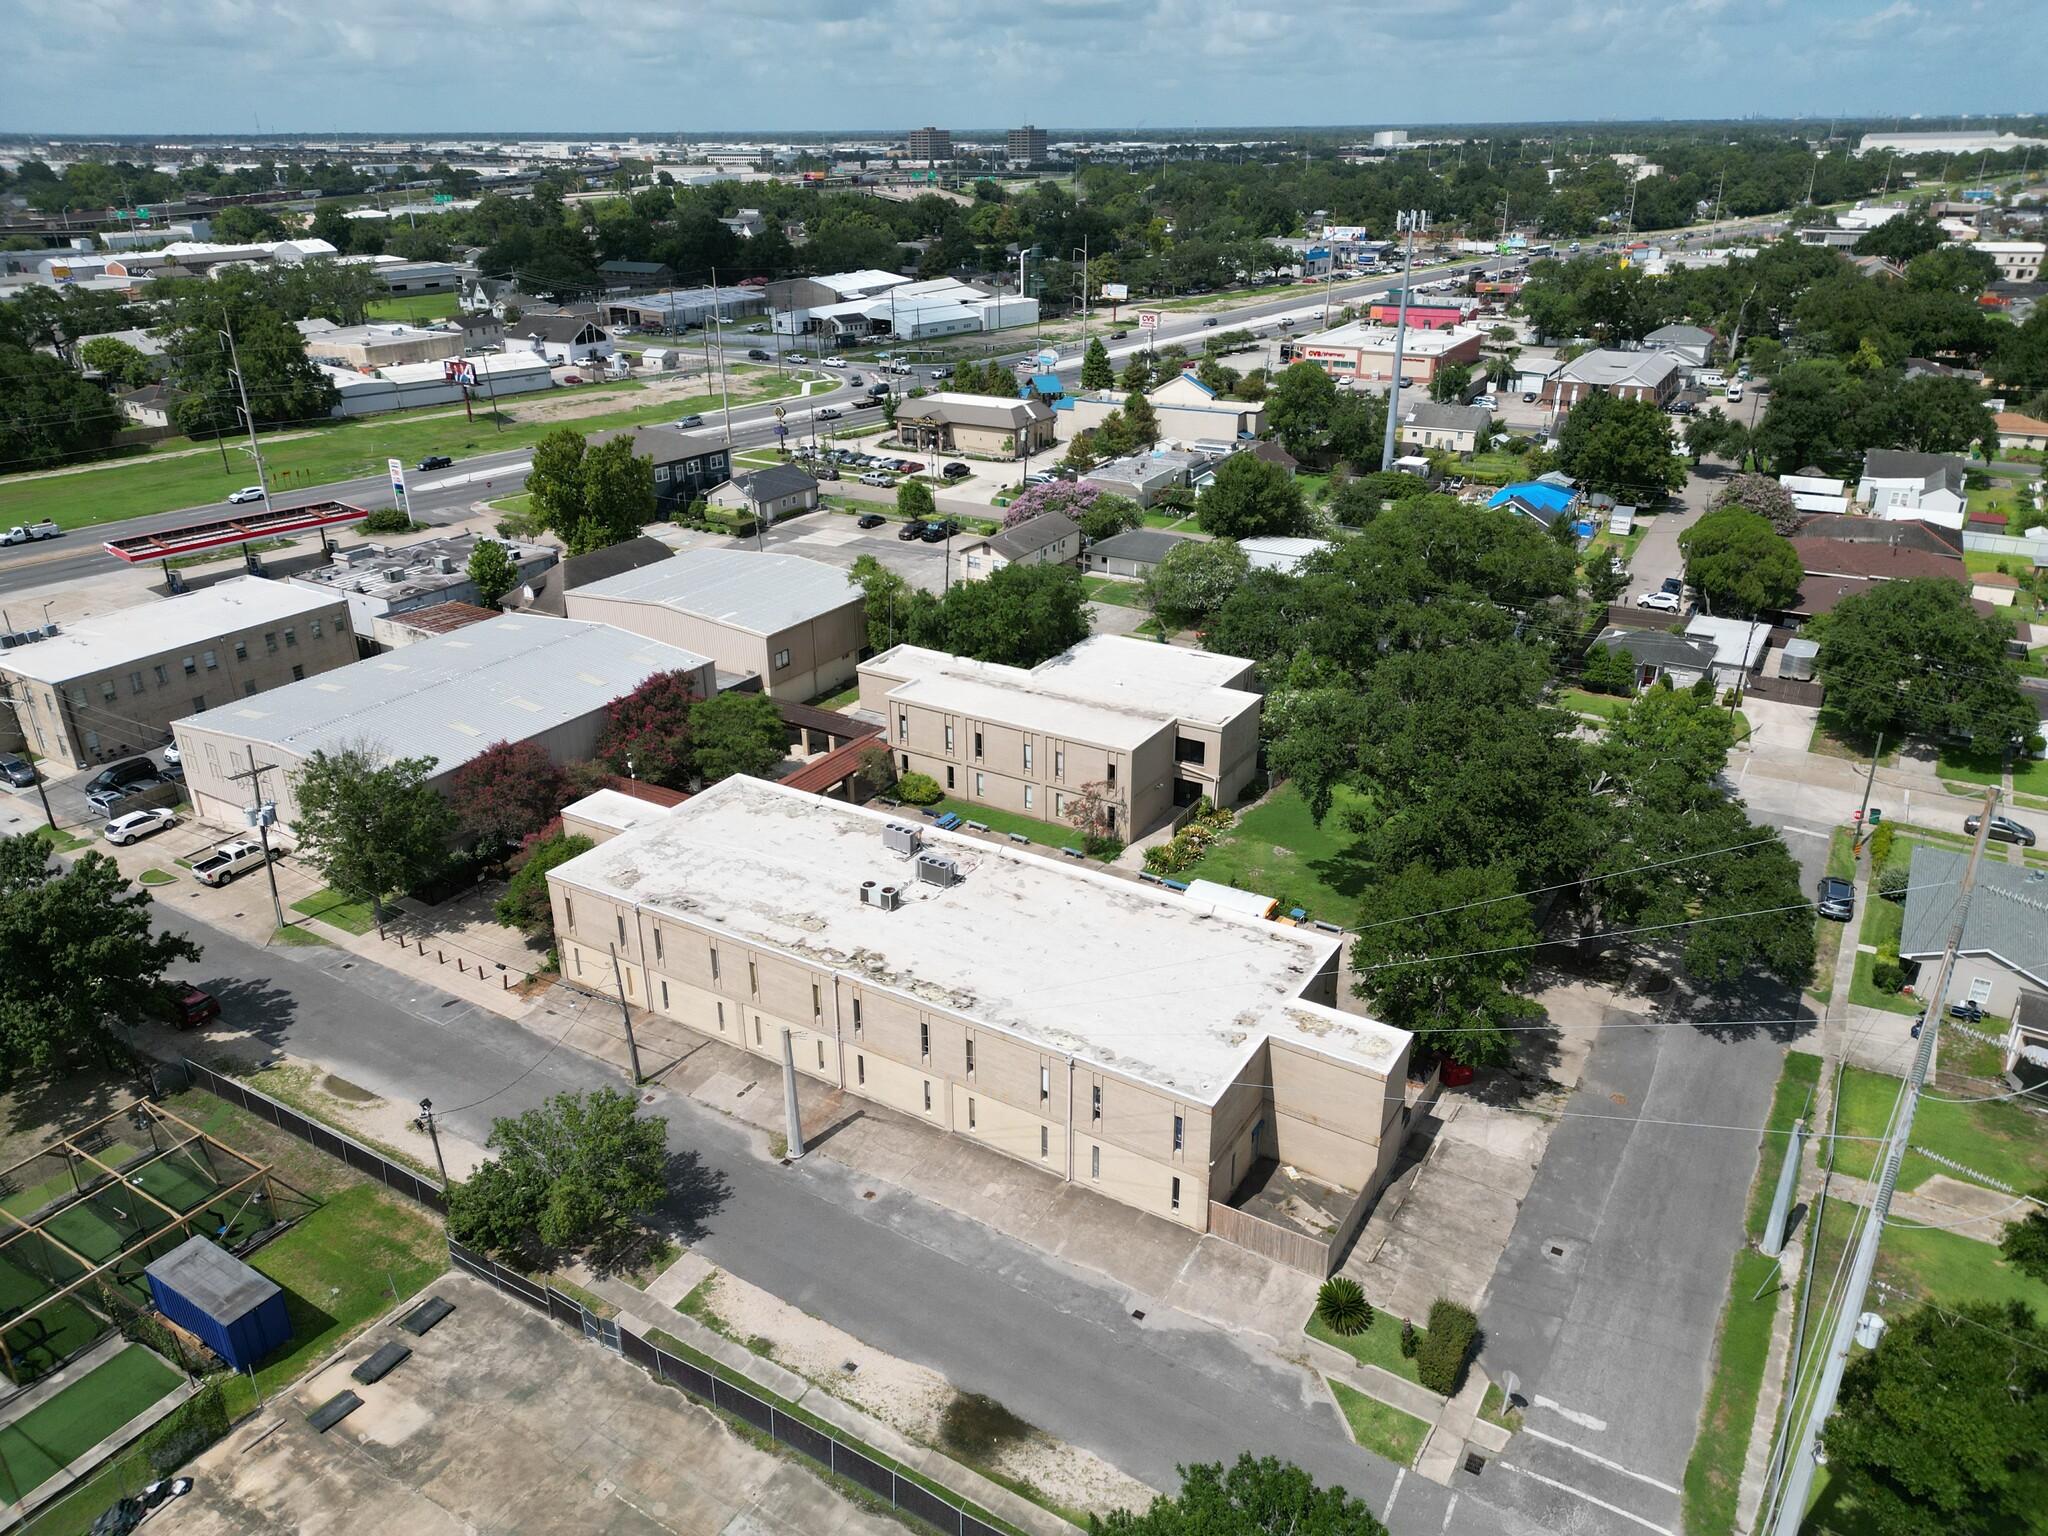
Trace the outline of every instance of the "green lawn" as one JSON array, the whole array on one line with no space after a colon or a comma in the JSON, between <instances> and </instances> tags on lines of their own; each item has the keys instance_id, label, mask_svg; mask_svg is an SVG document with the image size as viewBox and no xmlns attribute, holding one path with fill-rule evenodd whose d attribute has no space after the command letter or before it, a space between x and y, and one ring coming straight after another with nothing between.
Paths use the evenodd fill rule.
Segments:
<instances>
[{"instance_id":1,"label":"green lawn","mask_svg":"<svg viewBox=\"0 0 2048 1536\"><path fill-rule=\"evenodd\" d=\"M374 917L369 904L348 897L332 889L328 888L293 903L292 910L357 935L368 932L374 925Z\"/></svg>"},{"instance_id":2,"label":"green lawn","mask_svg":"<svg viewBox=\"0 0 2048 1536\"><path fill-rule=\"evenodd\" d=\"M1849 828L1838 828L1832 833L1826 873L1831 876L1853 879L1855 872L1854 834Z\"/></svg>"},{"instance_id":3,"label":"green lawn","mask_svg":"<svg viewBox=\"0 0 2048 1536\"><path fill-rule=\"evenodd\" d=\"M1109 577L1089 575L1083 577L1084 589L1089 599L1118 606L1140 609L1144 607L1141 584Z\"/></svg>"},{"instance_id":4,"label":"green lawn","mask_svg":"<svg viewBox=\"0 0 2048 1536\"><path fill-rule=\"evenodd\" d=\"M1192 513L1169 508L1145 512L1143 519L1144 526L1162 529L1186 531L1194 529L1196 524Z\"/></svg>"},{"instance_id":5,"label":"green lawn","mask_svg":"<svg viewBox=\"0 0 2048 1536\"><path fill-rule=\"evenodd\" d=\"M1977 1302L1999 1305L2014 1301L2028 1305L2037 1317L2048 1316L2048 1286L2006 1265L1995 1246L1954 1232L1888 1223L1880 1248L1879 1279L1905 1290L1910 1300L1933 1299L1949 1305Z\"/></svg>"},{"instance_id":6,"label":"green lawn","mask_svg":"<svg viewBox=\"0 0 2048 1536\"><path fill-rule=\"evenodd\" d=\"M1963 1103L1923 1093L1915 1114L1912 1143L2021 1190L2029 1190L2048 1180L2048 1138L2039 1115L2014 1101ZM1844 1136L1881 1137L1902 1086L1901 1079L1853 1067L1845 1069L1838 1115L1839 1133ZM1877 1141L1841 1141L1837 1147L1837 1167L1854 1177L1872 1178L1880 1152ZM1910 1190L1946 1169L1909 1151L1902 1165L1899 1187Z\"/></svg>"},{"instance_id":7,"label":"green lawn","mask_svg":"<svg viewBox=\"0 0 2048 1536\"><path fill-rule=\"evenodd\" d=\"M1736 1530L1737 1498L1767 1362L1773 1326L1783 1291L1774 1274L1777 1262L1745 1247L1734 1264L1729 1293L1721 1318L1715 1370L1703 1409L1700 1429L1683 1477L1685 1525L1688 1536L1723 1536Z\"/></svg>"},{"instance_id":8,"label":"green lawn","mask_svg":"<svg viewBox=\"0 0 2048 1536\"><path fill-rule=\"evenodd\" d=\"M1347 813L1369 811L1370 801L1343 785L1337 786L1332 810L1319 828L1313 821L1297 789L1288 784L1244 814L1203 860L1178 879L1205 879L1273 896L1284 909L1302 907L1314 918L1347 926L1355 919L1357 901L1366 884L1365 874L1347 856L1354 840L1345 823Z\"/></svg>"},{"instance_id":9,"label":"green lawn","mask_svg":"<svg viewBox=\"0 0 2048 1536\"><path fill-rule=\"evenodd\" d=\"M131 1345L0 1432L0 1497L11 1503L56 1475L66 1466L172 1392L184 1378L178 1370L141 1345Z\"/></svg>"},{"instance_id":10,"label":"green lawn","mask_svg":"<svg viewBox=\"0 0 2048 1536\"><path fill-rule=\"evenodd\" d=\"M1004 834L1014 832L1024 835L1034 844L1044 847L1080 846L1080 836L1074 828L1063 823L1049 822L948 796L930 808L942 814L951 812L986 825L994 832Z\"/></svg>"},{"instance_id":11,"label":"green lawn","mask_svg":"<svg viewBox=\"0 0 2048 1536\"><path fill-rule=\"evenodd\" d=\"M398 321L419 324L452 317L462 312L459 294L444 294L397 296L371 302L367 307L367 318L372 321Z\"/></svg>"},{"instance_id":12,"label":"green lawn","mask_svg":"<svg viewBox=\"0 0 2048 1536\"><path fill-rule=\"evenodd\" d=\"M1401 1319L1376 1309L1372 1323L1360 1333L1349 1336L1336 1334L1313 1312L1303 1329L1308 1336L1343 1351L1364 1364L1376 1366L1407 1381L1420 1385L1416 1361L1403 1356L1400 1350ZM1418 1340L1426 1335L1426 1330L1417 1328Z\"/></svg>"},{"instance_id":13,"label":"green lawn","mask_svg":"<svg viewBox=\"0 0 2048 1536\"><path fill-rule=\"evenodd\" d=\"M1941 748L1938 761L1938 771L1943 777L1983 786L1994 786L2003 784L2003 760L2000 754L1974 753L1957 745Z\"/></svg>"},{"instance_id":14,"label":"green lawn","mask_svg":"<svg viewBox=\"0 0 2048 1536\"><path fill-rule=\"evenodd\" d=\"M46 824L32 829L28 835L39 837L49 846L52 852L60 853L87 846L91 843L92 838L77 835L69 831Z\"/></svg>"},{"instance_id":15,"label":"green lawn","mask_svg":"<svg viewBox=\"0 0 2048 1536\"><path fill-rule=\"evenodd\" d=\"M320 947L328 945L330 941L308 928L296 925L288 924L274 930L269 943L284 947Z\"/></svg>"},{"instance_id":16,"label":"green lawn","mask_svg":"<svg viewBox=\"0 0 2048 1536\"><path fill-rule=\"evenodd\" d=\"M1556 699L1560 707L1584 715L1596 716L1603 720L1612 720L1618 712L1627 707L1631 700L1618 696L1593 693L1577 689L1560 689Z\"/></svg>"},{"instance_id":17,"label":"green lawn","mask_svg":"<svg viewBox=\"0 0 2048 1536\"><path fill-rule=\"evenodd\" d=\"M1907 1015L1919 1014L1922 1005L1919 999L1900 993L1889 993L1879 990L1874 981L1874 965L1878 955L1858 949L1850 990L1850 1001L1856 1005ZM1859 945L1869 945L1880 951L1888 945L1895 950L1902 934L1903 904L1878 897L1873 891L1865 902L1858 938ZM1892 858L1894 863L1902 863L1910 858L1909 845L1903 840L1895 843Z\"/></svg>"},{"instance_id":18,"label":"green lawn","mask_svg":"<svg viewBox=\"0 0 2048 1536\"><path fill-rule=\"evenodd\" d=\"M178 877L167 871L153 868L143 871L139 877L140 883L146 886L154 886L174 883Z\"/></svg>"},{"instance_id":19,"label":"green lawn","mask_svg":"<svg viewBox=\"0 0 2048 1536\"><path fill-rule=\"evenodd\" d=\"M1867 763L1876 744L1874 740L1848 728L1824 707L1819 713L1809 744L1809 752ZM1892 767L1897 765L1899 742L1887 740L1882 766Z\"/></svg>"},{"instance_id":20,"label":"green lawn","mask_svg":"<svg viewBox=\"0 0 2048 1536\"><path fill-rule=\"evenodd\" d=\"M1358 1444L1385 1457L1400 1466L1411 1466L1432 1427L1422 1420L1365 1395L1339 1382L1331 1381L1329 1385Z\"/></svg>"},{"instance_id":21,"label":"green lawn","mask_svg":"<svg viewBox=\"0 0 2048 1536\"><path fill-rule=\"evenodd\" d=\"M412 462L430 453L459 457L531 445L548 431L567 423L586 433L712 409L718 397L705 395L654 407L644 405L563 421L520 421L521 404L506 402L504 431L495 432L487 410L468 422L459 411L402 418L369 418L320 426L264 445L264 460L274 492L289 500L295 487L383 474L389 456ZM51 518L70 530L218 500L231 490L254 481L252 466L230 446L225 470L217 453L140 460L72 473L0 481L0 525ZM795 383L771 381L748 397L748 403L794 393ZM521 488L524 476L512 471L502 489L508 494ZM478 493L487 500L496 488L483 485ZM615 383L604 387L623 394L627 386Z\"/></svg>"}]
</instances>

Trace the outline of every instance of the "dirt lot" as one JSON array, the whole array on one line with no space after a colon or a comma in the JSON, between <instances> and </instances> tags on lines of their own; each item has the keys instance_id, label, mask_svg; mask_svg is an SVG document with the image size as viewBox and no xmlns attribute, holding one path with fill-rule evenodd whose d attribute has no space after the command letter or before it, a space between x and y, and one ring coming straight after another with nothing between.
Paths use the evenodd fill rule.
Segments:
<instances>
[{"instance_id":1,"label":"dirt lot","mask_svg":"<svg viewBox=\"0 0 2048 1536\"><path fill-rule=\"evenodd\" d=\"M198 1482L193 1494L156 1517L152 1532L218 1536L390 1532L434 1536L476 1532L730 1536L901 1536L901 1525L853 1506L800 1464L741 1442L719 1419L620 1358L571 1336L477 1281L451 1273L432 1288L457 1310L423 1339L412 1340L388 1321L370 1330L340 1359L305 1381L187 1470ZM348 1373L375 1348L393 1339L411 1343L415 1354L375 1386L355 1387ZM311 1429L304 1415L346 1387L358 1391L365 1405L324 1436Z\"/></svg>"}]
</instances>

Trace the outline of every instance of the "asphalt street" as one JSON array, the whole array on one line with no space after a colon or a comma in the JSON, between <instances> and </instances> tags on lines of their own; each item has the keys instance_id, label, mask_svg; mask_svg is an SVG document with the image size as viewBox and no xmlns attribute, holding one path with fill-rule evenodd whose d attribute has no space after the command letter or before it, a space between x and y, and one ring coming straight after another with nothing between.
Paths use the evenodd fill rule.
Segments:
<instances>
[{"instance_id":1,"label":"asphalt street","mask_svg":"<svg viewBox=\"0 0 2048 1536\"><path fill-rule=\"evenodd\" d=\"M1311 1378L1221 1332L820 1156L783 1169L745 1126L688 1099L653 1088L645 1108L666 1117L678 1161L670 1213L685 1239L706 1258L885 1351L936 1369L962 1389L987 1393L1027 1419L1157 1487L1177 1487L1176 1465L1252 1452L1284 1456L1388 1512L1396 1536L1528 1536L1547 1527L1494 1503L1505 1481L1492 1469L1446 1490L1358 1449ZM557 1092L618 1085L615 1074L545 1037L560 1014L541 1013L530 1030L336 949L261 949L172 910L161 920L205 946L204 960L187 972L270 1046L313 1061L399 1104L430 1096L443 1123L481 1143L494 1116L514 1114ZM259 882L246 884L249 901L266 900Z\"/></svg>"}]
</instances>

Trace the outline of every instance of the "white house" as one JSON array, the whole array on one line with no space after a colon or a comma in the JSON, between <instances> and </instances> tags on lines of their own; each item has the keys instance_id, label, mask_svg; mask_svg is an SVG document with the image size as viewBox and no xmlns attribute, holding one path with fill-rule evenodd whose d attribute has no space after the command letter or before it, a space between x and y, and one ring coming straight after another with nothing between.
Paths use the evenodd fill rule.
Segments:
<instances>
[{"instance_id":1,"label":"white house","mask_svg":"<svg viewBox=\"0 0 2048 1536\"><path fill-rule=\"evenodd\" d=\"M593 358L611 357L615 349L608 333L593 321L573 316L542 316L522 320L505 328L506 351L525 351L541 354L553 364L577 364Z\"/></svg>"},{"instance_id":2,"label":"white house","mask_svg":"<svg viewBox=\"0 0 2048 1536\"><path fill-rule=\"evenodd\" d=\"M1872 515L1889 520L1922 520L1951 528L1962 528L1966 514L1965 463L1952 457L1900 450L1874 449L1867 453L1856 499L1868 507Z\"/></svg>"},{"instance_id":3,"label":"white house","mask_svg":"<svg viewBox=\"0 0 2048 1536\"><path fill-rule=\"evenodd\" d=\"M955 551L956 576L963 581L982 580L1007 565L1071 564L1079 557L1082 541L1078 524L1061 512L1044 512L994 535L976 539Z\"/></svg>"}]
</instances>

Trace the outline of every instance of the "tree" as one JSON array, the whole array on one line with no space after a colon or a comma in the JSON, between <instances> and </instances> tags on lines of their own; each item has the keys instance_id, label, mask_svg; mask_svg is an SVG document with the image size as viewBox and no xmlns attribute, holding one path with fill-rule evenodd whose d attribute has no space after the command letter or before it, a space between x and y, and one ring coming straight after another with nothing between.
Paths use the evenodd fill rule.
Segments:
<instances>
[{"instance_id":1,"label":"tree","mask_svg":"<svg viewBox=\"0 0 2048 1536\"><path fill-rule=\"evenodd\" d=\"M328 419L339 400L338 390L306 354L304 338L285 315L231 277L201 285L207 291L188 299L176 296L164 301L170 324L163 341L167 381L182 393L174 408L177 425L188 437L232 434L244 428L232 363L237 357L251 415L258 426L308 423ZM232 328L235 344L233 355L222 343L223 324Z\"/></svg>"},{"instance_id":2,"label":"tree","mask_svg":"<svg viewBox=\"0 0 2048 1536\"><path fill-rule=\"evenodd\" d=\"M1635 663L1633 655L1624 644L1615 642L1604 645L1595 643L1589 648L1581 669L1580 684L1590 691L1614 695L1630 696L1635 692Z\"/></svg>"},{"instance_id":3,"label":"tree","mask_svg":"<svg viewBox=\"0 0 2048 1536\"><path fill-rule=\"evenodd\" d=\"M870 555L860 555L849 572L863 593L868 645L873 652L880 653L909 638L908 627L912 590L907 580Z\"/></svg>"},{"instance_id":4,"label":"tree","mask_svg":"<svg viewBox=\"0 0 2048 1536\"><path fill-rule=\"evenodd\" d=\"M2022 1273L2048 1284L2048 1185L2032 1191L2033 1206L2023 1216L2007 1224L2001 1237L2001 1253L2007 1263Z\"/></svg>"},{"instance_id":5,"label":"tree","mask_svg":"<svg viewBox=\"0 0 2048 1536\"><path fill-rule=\"evenodd\" d=\"M773 698L757 693L726 692L691 706L688 718L691 760L695 773L707 784L738 774L766 778L788 753L788 732Z\"/></svg>"},{"instance_id":6,"label":"tree","mask_svg":"<svg viewBox=\"0 0 2048 1536\"><path fill-rule=\"evenodd\" d=\"M1790 492L1774 477L1755 473L1744 473L1732 477L1715 496L1711 504L1714 510L1738 507L1765 518L1777 533L1789 539L1793 535L1801 516Z\"/></svg>"},{"instance_id":7,"label":"tree","mask_svg":"<svg viewBox=\"0 0 2048 1536\"><path fill-rule=\"evenodd\" d=\"M1081 838L1085 848L1092 852L1113 839L1111 819L1114 803L1110 785L1105 781L1090 781L1080 785L1078 791L1068 799L1064 817Z\"/></svg>"},{"instance_id":8,"label":"tree","mask_svg":"<svg viewBox=\"0 0 2048 1536\"><path fill-rule=\"evenodd\" d=\"M1085 539L1095 543L1143 525L1144 510L1135 500L1115 493L1103 491L1092 485L1084 488L1095 493L1084 508L1068 512L1076 521Z\"/></svg>"},{"instance_id":9,"label":"tree","mask_svg":"<svg viewBox=\"0 0 2048 1536\"><path fill-rule=\"evenodd\" d=\"M1821 1431L1831 1482L1842 1488L1870 1529L1888 1536L1914 1536L1929 1531L1979 1536L2022 1528L2038 1505L2041 1479L2048 1470L2048 1334L2023 1302L1967 1303L1946 1307L1927 1304L1893 1323L1874 1350L1852 1359L1844 1371L1837 1406Z\"/></svg>"},{"instance_id":10,"label":"tree","mask_svg":"<svg viewBox=\"0 0 2048 1536\"><path fill-rule=\"evenodd\" d=\"M1695 466L1710 454L1740 466L1745 460L1751 448L1751 431L1715 406L1703 414L1689 418L1684 430L1685 451Z\"/></svg>"},{"instance_id":11,"label":"tree","mask_svg":"<svg viewBox=\"0 0 2048 1536\"><path fill-rule=\"evenodd\" d=\"M1217 538L1241 539L1264 535L1304 534L1309 528L1309 516L1300 488L1284 468L1248 453L1230 455L1215 471L1211 483L1202 492L1195 508L1199 525L1206 532Z\"/></svg>"},{"instance_id":12,"label":"tree","mask_svg":"<svg viewBox=\"0 0 2048 1536\"><path fill-rule=\"evenodd\" d=\"M1210 541L1188 540L1174 546L1145 579L1142 590L1145 604L1167 629L1176 630L1198 627L1217 611L1249 574L1251 562L1234 540L1221 538Z\"/></svg>"},{"instance_id":13,"label":"tree","mask_svg":"<svg viewBox=\"0 0 2048 1536\"><path fill-rule=\"evenodd\" d=\"M2048 309L2037 308L2024 323L2003 333L1991 360L1991 372L2001 385L2011 391L2029 393L2048 389Z\"/></svg>"},{"instance_id":14,"label":"tree","mask_svg":"<svg viewBox=\"0 0 2048 1536\"><path fill-rule=\"evenodd\" d=\"M1462 403L1468 394L1472 377L1472 369L1468 364L1454 363L1436 370L1429 383L1429 394L1433 401Z\"/></svg>"},{"instance_id":15,"label":"tree","mask_svg":"<svg viewBox=\"0 0 2048 1536\"><path fill-rule=\"evenodd\" d=\"M1499 1064L1510 1057L1513 1020L1541 1014L1542 1008L1512 992L1531 970L1531 946L1538 940L1527 899L1515 894L1516 880L1508 869L1459 868L1440 873L1417 861L1367 891L1361 901L1351 964L1361 977L1355 988L1383 1021L1416 1034L1423 1050L1441 1051L1465 1065Z\"/></svg>"},{"instance_id":16,"label":"tree","mask_svg":"<svg viewBox=\"0 0 2048 1536\"><path fill-rule=\"evenodd\" d=\"M66 1072L89 1064L112 1068L127 1059L127 1049L108 1027L114 1020L135 1021L156 1009L166 972L174 962L198 962L202 950L180 933L152 931L149 892L134 888L109 857L88 851L67 869L55 864L41 836L0 837L0 985L0 1084L10 1084L25 1072Z\"/></svg>"},{"instance_id":17,"label":"tree","mask_svg":"<svg viewBox=\"0 0 2048 1536\"><path fill-rule=\"evenodd\" d=\"M1130 357L1117 381L1118 386L1127 393L1141 393L1149 389L1152 379L1152 364L1145 353L1134 353Z\"/></svg>"},{"instance_id":18,"label":"tree","mask_svg":"<svg viewBox=\"0 0 2048 1536\"><path fill-rule=\"evenodd\" d=\"M545 748L535 741L499 741L458 770L451 784L449 797L456 828L488 849L511 848L548 825L558 814L571 793L568 775L552 761Z\"/></svg>"},{"instance_id":19,"label":"tree","mask_svg":"<svg viewBox=\"0 0 2048 1536\"><path fill-rule=\"evenodd\" d=\"M547 877L548 871L594 847L592 840L584 835L570 835L558 832L537 842L526 859L508 883L505 895L495 904L494 915L498 923L521 930L530 941L553 948L556 936Z\"/></svg>"},{"instance_id":20,"label":"tree","mask_svg":"<svg viewBox=\"0 0 2048 1536\"><path fill-rule=\"evenodd\" d=\"M653 674L630 693L607 706L592 758L614 773L677 789L688 787L692 773L691 712L698 700L689 673L675 671Z\"/></svg>"},{"instance_id":21,"label":"tree","mask_svg":"<svg viewBox=\"0 0 2048 1536\"><path fill-rule=\"evenodd\" d=\"M1686 472L1683 460L1674 454L1668 418L1653 401L1625 400L1606 394L1592 394L1572 406L1560 435L1560 463L1584 491L1607 494L1629 501L1654 500L1684 484Z\"/></svg>"},{"instance_id":22,"label":"tree","mask_svg":"<svg viewBox=\"0 0 2048 1536\"><path fill-rule=\"evenodd\" d=\"M631 435L620 436L592 448L575 428L562 427L548 433L536 444L527 481L535 521L563 539L571 555L583 554L633 538L655 514L652 460L634 456Z\"/></svg>"},{"instance_id":23,"label":"tree","mask_svg":"<svg viewBox=\"0 0 2048 1536\"><path fill-rule=\"evenodd\" d=\"M86 367L127 388L141 388L153 384L157 375L157 365L151 358L129 343L113 336L96 336L83 341L78 348L79 359Z\"/></svg>"},{"instance_id":24,"label":"tree","mask_svg":"<svg viewBox=\"0 0 2048 1536\"><path fill-rule=\"evenodd\" d=\"M1961 582L1940 577L1876 583L1814 621L1809 630L1820 644L1815 668L1827 691L1829 706L1857 731L1897 739L1908 733L1947 739L1969 734L1987 748L2024 738L2039 728L2039 717L2020 688L2006 649L2014 631L2004 613L1979 614Z\"/></svg>"},{"instance_id":25,"label":"tree","mask_svg":"<svg viewBox=\"0 0 2048 1536\"><path fill-rule=\"evenodd\" d=\"M1322 1488L1301 1468L1272 1457L1257 1460L1246 1451L1227 1472L1220 1462L1179 1467L1183 1485L1176 1497L1157 1496L1142 1514L1122 1508L1105 1517L1089 1515L1089 1536L1387 1536L1386 1528L1363 1501L1350 1497L1342 1487Z\"/></svg>"},{"instance_id":26,"label":"tree","mask_svg":"<svg viewBox=\"0 0 2048 1536\"><path fill-rule=\"evenodd\" d=\"M667 1121L638 1115L634 1097L607 1088L588 1093L562 1093L514 1118L497 1117L485 1146L497 1154L449 1192L449 1231L457 1240L492 1252L536 1256L590 1249L601 1265L632 1245L640 1223L666 1194Z\"/></svg>"},{"instance_id":27,"label":"tree","mask_svg":"<svg viewBox=\"0 0 2048 1536\"><path fill-rule=\"evenodd\" d=\"M927 593L916 594L909 609L907 638L914 643L985 661L1032 668L1085 639L1090 631L1085 590L1077 570L1067 565L1012 565L1001 566L983 581L953 583L941 600Z\"/></svg>"},{"instance_id":28,"label":"tree","mask_svg":"<svg viewBox=\"0 0 2048 1536\"><path fill-rule=\"evenodd\" d=\"M1796 552L1765 518L1738 505L1707 513L1680 536L1687 582L1700 591L1709 611L1718 615L1754 618L1785 607L1797 594L1805 575Z\"/></svg>"},{"instance_id":29,"label":"tree","mask_svg":"<svg viewBox=\"0 0 2048 1536\"><path fill-rule=\"evenodd\" d=\"M1159 427L1157 413L1145 395L1134 391L1126 396L1122 411L1126 430L1132 447L1150 447L1159 441Z\"/></svg>"},{"instance_id":30,"label":"tree","mask_svg":"<svg viewBox=\"0 0 2048 1536\"><path fill-rule=\"evenodd\" d=\"M428 781L437 760L423 756L383 761L381 752L365 743L334 750L316 749L292 776L299 812L293 827L300 849L331 887L371 904L377 922L383 919L385 897L430 880L445 864L456 821L448 803Z\"/></svg>"},{"instance_id":31,"label":"tree","mask_svg":"<svg viewBox=\"0 0 2048 1536\"><path fill-rule=\"evenodd\" d=\"M122 419L105 392L85 381L57 357L9 345L0 345L0 461L10 470L53 467L110 446L121 429Z\"/></svg>"},{"instance_id":32,"label":"tree","mask_svg":"<svg viewBox=\"0 0 2048 1536\"><path fill-rule=\"evenodd\" d=\"M931 520L936 514L935 500L930 486L922 480L906 479L897 486L896 511L907 519L918 521Z\"/></svg>"},{"instance_id":33,"label":"tree","mask_svg":"<svg viewBox=\"0 0 2048 1536\"><path fill-rule=\"evenodd\" d=\"M1337 411L1338 389L1330 374L1314 362L1296 362L1283 371L1271 389L1266 402L1267 419L1276 436L1295 458L1305 461L1318 458L1326 444L1330 427Z\"/></svg>"},{"instance_id":34,"label":"tree","mask_svg":"<svg viewBox=\"0 0 2048 1536\"><path fill-rule=\"evenodd\" d=\"M479 605L494 608L501 598L520 584L520 570L503 543L490 538L479 538L467 563L467 574L477 590Z\"/></svg>"},{"instance_id":35,"label":"tree","mask_svg":"<svg viewBox=\"0 0 2048 1536\"><path fill-rule=\"evenodd\" d=\"M1903 265L1915 257L1940 247L1947 235L1932 219L1920 214L1910 214L1892 218L1864 232L1852 246L1855 255L1875 256Z\"/></svg>"},{"instance_id":36,"label":"tree","mask_svg":"<svg viewBox=\"0 0 2048 1536\"><path fill-rule=\"evenodd\" d=\"M1116 378L1114 368L1102 339L1098 336L1090 339L1083 357L1080 381L1084 388L1090 390L1101 390L1111 388Z\"/></svg>"}]
</instances>

